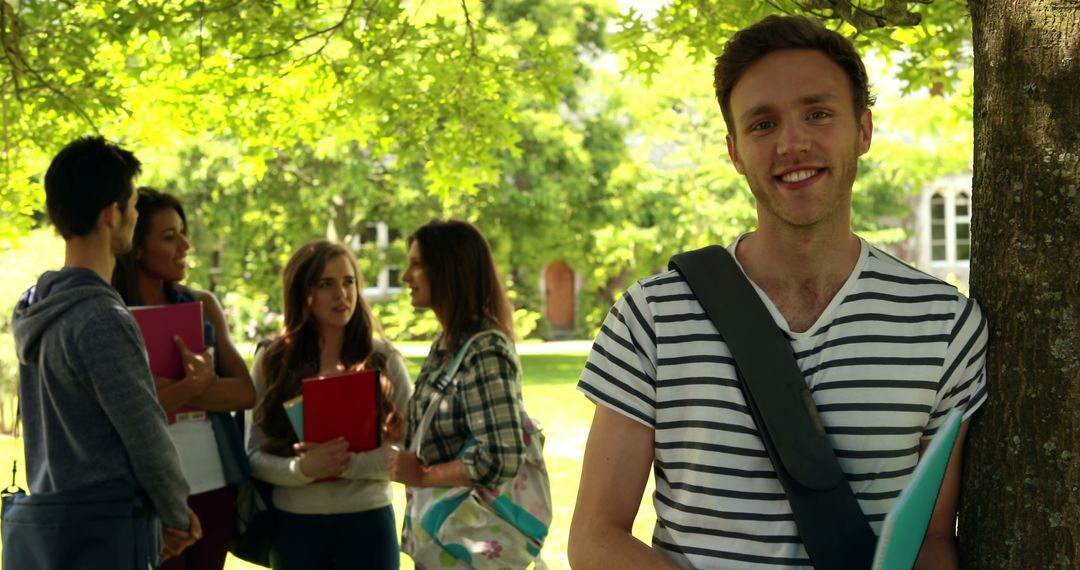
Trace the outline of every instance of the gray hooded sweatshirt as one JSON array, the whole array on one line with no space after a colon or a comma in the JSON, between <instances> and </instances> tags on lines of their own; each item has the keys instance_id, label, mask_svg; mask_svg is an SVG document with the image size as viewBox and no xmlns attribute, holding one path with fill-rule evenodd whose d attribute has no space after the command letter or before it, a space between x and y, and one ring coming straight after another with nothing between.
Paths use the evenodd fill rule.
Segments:
<instances>
[{"instance_id":1,"label":"gray hooded sweatshirt","mask_svg":"<svg viewBox=\"0 0 1080 570\"><path fill-rule=\"evenodd\" d=\"M108 481L126 482L144 490L165 526L186 530L189 526L186 503L189 489L180 467L178 454L166 430L166 417L158 402L141 333L117 292L94 272L83 268L67 268L43 274L36 285L22 295L13 313L13 327L19 361L19 399L24 432L28 484L31 493L70 490Z\"/></svg>"}]
</instances>

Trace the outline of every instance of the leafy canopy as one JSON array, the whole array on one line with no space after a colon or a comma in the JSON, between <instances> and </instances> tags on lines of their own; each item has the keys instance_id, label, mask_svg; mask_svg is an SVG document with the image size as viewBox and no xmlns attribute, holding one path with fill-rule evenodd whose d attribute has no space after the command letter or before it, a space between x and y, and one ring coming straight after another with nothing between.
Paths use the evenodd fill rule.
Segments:
<instances>
[{"instance_id":1,"label":"leafy canopy","mask_svg":"<svg viewBox=\"0 0 1080 570\"><path fill-rule=\"evenodd\" d=\"M867 52L878 95L874 148L862 162L855 197L855 229L877 241L901 241L905 231L881 225L883 218L905 218L911 194L936 176L967 169L970 161L970 20L957 0L853 2L841 0L672 0L653 14L592 0L263 0L20 2L0 1L0 66L4 147L0 246L42 223L42 173L52 155L73 137L97 131L135 150L147 167L142 181L178 194L188 207L196 248L191 283L219 291L244 337L272 333L280 310L279 271L295 246L315 237L330 236L355 246L369 285L383 268L402 266L405 234L434 216L475 220L488 235L518 307L523 329L531 330L543 305L540 272L551 261L562 259L579 274L578 328L589 334L628 282L662 268L671 252L730 239L754 227L753 206L742 180L728 164L722 119L711 92L711 58L735 30L775 11L813 13L849 35ZM425 337L431 326L400 301L376 308L397 331ZM363 236L372 222L385 222L392 231L390 248L373 247Z\"/></svg>"}]
</instances>

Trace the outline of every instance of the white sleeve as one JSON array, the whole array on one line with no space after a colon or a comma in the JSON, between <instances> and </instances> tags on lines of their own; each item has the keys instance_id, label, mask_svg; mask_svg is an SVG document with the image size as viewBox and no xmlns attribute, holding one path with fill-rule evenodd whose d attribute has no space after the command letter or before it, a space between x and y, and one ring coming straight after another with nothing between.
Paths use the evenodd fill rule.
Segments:
<instances>
[{"instance_id":1,"label":"white sleeve","mask_svg":"<svg viewBox=\"0 0 1080 570\"><path fill-rule=\"evenodd\" d=\"M245 411L245 445L251 464L253 477L280 486L300 486L310 484L314 480L301 473L299 457L283 457L266 452L261 449L267 438L263 430L254 423L254 410L260 406L266 391L262 362L262 353L256 356L252 369L252 376L256 394L255 407Z\"/></svg>"},{"instance_id":2,"label":"white sleeve","mask_svg":"<svg viewBox=\"0 0 1080 570\"><path fill-rule=\"evenodd\" d=\"M932 437L950 409L957 408L964 411L964 420L969 419L987 399L987 389L985 361L988 338L988 323L977 303L958 294L958 308L951 332L937 393L937 403L923 434L924 439Z\"/></svg>"},{"instance_id":3,"label":"white sleeve","mask_svg":"<svg viewBox=\"0 0 1080 570\"><path fill-rule=\"evenodd\" d=\"M656 354L655 325L642 285L638 283L631 287L609 312L595 341L578 384L578 389L599 405L603 405L651 428L655 425L656 401Z\"/></svg>"}]
</instances>

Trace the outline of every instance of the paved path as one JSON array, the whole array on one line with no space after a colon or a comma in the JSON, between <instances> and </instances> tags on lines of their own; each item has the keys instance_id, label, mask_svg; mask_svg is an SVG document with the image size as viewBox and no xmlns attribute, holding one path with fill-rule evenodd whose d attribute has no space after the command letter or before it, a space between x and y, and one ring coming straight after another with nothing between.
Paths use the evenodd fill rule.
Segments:
<instances>
[{"instance_id":1,"label":"paved path","mask_svg":"<svg viewBox=\"0 0 1080 570\"><path fill-rule=\"evenodd\" d=\"M566 340L564 341L533 342L519 343L515 346L519 355L545 354L588 354L592 344L592 340ZM395 346L404 356L415 357L422 357L427 355L430 345L401 344Z\"/></svg>"}]
</instances>

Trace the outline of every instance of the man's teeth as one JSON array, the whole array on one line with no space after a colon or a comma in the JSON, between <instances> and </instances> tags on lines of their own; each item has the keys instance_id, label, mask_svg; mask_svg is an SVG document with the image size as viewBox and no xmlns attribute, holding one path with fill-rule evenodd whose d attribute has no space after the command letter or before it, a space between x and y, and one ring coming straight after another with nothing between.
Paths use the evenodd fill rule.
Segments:
<instances>
[{"instance_id":1,"label":"man's teeth","mask_svg":"<svg viewBox=\"0 0 1080 570\"><path fill-rule=\"evenodd\" d=\"M818 170L798 170L800 171L795 171L785 174L781 177L784 182L793 183L802 181L811 177L817 174Z\"/></svg>"}]
</instances>

